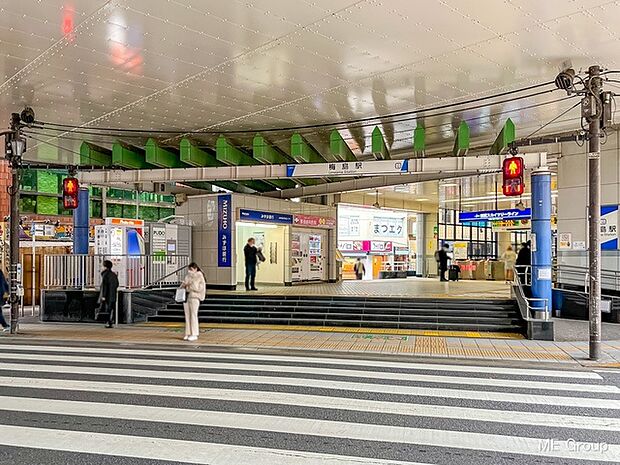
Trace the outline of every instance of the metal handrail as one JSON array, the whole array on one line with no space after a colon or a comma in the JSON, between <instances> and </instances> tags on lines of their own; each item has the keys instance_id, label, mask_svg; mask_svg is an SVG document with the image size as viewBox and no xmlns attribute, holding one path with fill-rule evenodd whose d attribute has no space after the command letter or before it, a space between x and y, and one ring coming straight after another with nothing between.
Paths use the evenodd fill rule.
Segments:
<instances>
[{"instance_id":1,"label":"metal handrail","mask_svg":"<svg viewBox=\"0 0 620 465\"><path fill-rule=\"evenodd\" d=\"M189 264L187 264L183 266L164 276L160 278L155 281L144 286L146 288L151 288L155 287L158 283L160 284L160 288L162 287L161 283L167 279L169 277L176 274L185 269L188 268Z\"/></svg>"},{"instance_id":2,"label":"metal handrail","mask_svg":"<svg viewBox=\"0 0 620 465\"><path fill-rule=\"evenodd\" d=\"M565 284L583 283L584 291L588 292L589 284L589 268L575 265L565 265L559 264L555 266L556 283L557 282ZM620 270L602 269L601 272L601 283L602 287L608 289L616 291L620 290ZM562 279L563 275L566 279Z\"/></svg>"},{"instance_id":3,"label":"metal handrail","mask_svg":"<svg viewBox=\"0 0 620 465\"><path fill-rule=\"evenodd\" d=\"M537 319L532 317L537 313L543 312L546 320L550 314L549 310L550 308L548 299L544 298L535 298L526 296L524 290L524 286L531 286L531 265L513 265L513 278L512 287L516 292L517 300L522 317L525 321ZM531 305L535 303L542 303L542 306L536 305L537 306ZM520 276L524 276L523 283Z\"/></svg>"}]
</instances>

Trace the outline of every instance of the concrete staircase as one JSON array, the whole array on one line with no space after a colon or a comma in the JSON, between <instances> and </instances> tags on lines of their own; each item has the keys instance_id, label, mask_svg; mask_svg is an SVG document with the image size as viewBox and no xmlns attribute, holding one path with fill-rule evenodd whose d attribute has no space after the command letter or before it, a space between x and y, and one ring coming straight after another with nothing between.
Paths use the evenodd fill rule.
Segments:
<instances>
[{"instance_id":1,"label":"concrete staircase","mask_svg":"<svg viewBox=\"0 0 620 465\"><path fill-rule=\"evenodd\" d=\"M523 324L515 301L506 299L498 300L445 299L423 298L416 299L387 297L381 298L346 296L333 297L325 296L272 296L256 294L231 294L209 295L200 307L198 320L202 323L254 324L324 326L438 330L468 331L523 332ZM164 309L158 310L156 314L148 317L148 322L180 322L184 320L182 304L171 303Z\"/></svg>"}]
</instances>

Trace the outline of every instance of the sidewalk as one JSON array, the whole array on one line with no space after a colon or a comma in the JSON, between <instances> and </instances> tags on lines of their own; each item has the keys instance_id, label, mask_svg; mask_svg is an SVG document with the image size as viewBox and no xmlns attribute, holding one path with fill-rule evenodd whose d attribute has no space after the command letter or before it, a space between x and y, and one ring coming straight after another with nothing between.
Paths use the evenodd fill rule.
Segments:
<instances>
[{"instance_id":1,"label":"sidewalk","mask_svg":"<svg viewBox=\"0 0 620 465\"><path fill-rule=\"evenodd\" d=\"M105 343L173 345L179 347L196 347L258 349L275 349L376 354L406 355L450 359L510 361L540 361L614 368L620 368L620 340L603 342L603 360L594 363L587 359L588 341L574 341L554 342L519 339L492 339L481 337L456 337L436 332L425 332L429 335L405 335L393 330L354 329L354 332L331 332L315 330L278 330L255 327L251 329L224 329L201 324L201 336L198 342L189 343L182 340L183 325L155 326L138 325L107 329L101 325L87 324L25 323L20 326L20 334L13 336L3 333L0 341L5 342L13 338L21 343L61 341Z\"/></svg>"}]
</instances>

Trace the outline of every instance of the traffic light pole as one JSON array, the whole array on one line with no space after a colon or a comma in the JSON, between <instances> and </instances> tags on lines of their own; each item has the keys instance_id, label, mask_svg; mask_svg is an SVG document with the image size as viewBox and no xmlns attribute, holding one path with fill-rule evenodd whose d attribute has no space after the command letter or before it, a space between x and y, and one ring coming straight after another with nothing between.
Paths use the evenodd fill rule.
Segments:
<instances>
[{"instance_id":1,"label":"traffic light pole","mask_svg":"<svg viewBox=\"0 0 620 465\"><path fill-rule=\"evenodd\" d=\"M589 77L588 81L590 93L586 95L585 99L591 98L596 104L595 116L588 118L589 124L588 157L589 179L589 358L597 361L601 354L601 271L600 220L601 206L600 183L600 142L601 122L603 111L600 95L602 88L601 70L599 66L591 66L588 71Z\"/></svg>"}]
</instances>

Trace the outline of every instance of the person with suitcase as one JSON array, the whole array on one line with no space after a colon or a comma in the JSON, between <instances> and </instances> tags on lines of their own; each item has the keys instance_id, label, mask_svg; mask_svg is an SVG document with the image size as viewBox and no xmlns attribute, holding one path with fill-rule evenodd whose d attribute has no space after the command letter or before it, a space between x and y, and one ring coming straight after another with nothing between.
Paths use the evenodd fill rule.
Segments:
<instances>
[{"instance_id":1,"label":"person with suitcase","mask_svg":"<svg viewBox=\"0 0 620 465\"><path fill-rule=\"evenodd\" d=\"M446 278L446 273L448 270L448 262L449 258L448 254L449 246L448 244L444 243L440 249L435 252L435 258L438 264L438 269L440 277L440 281L443 282L449 281Z\"/></svg>"}]
</instances>

